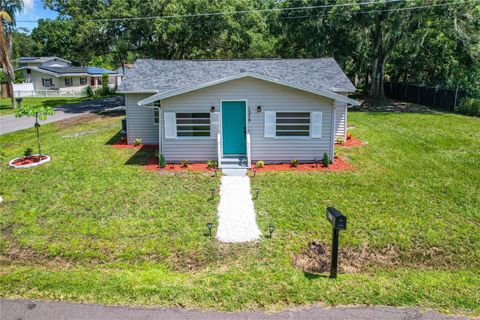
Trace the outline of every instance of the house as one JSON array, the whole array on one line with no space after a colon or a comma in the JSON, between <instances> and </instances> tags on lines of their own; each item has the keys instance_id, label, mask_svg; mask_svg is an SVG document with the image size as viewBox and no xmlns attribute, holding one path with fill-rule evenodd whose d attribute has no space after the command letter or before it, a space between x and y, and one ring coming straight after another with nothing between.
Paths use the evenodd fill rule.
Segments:
<instances>
[{"instance_id":1,"label":"house","mask_svg":"<svg viewBox=\"0 0 480 320\"><path fill-rule=\"evenodd\" d=\"M249 166L253 161L262 160L268 163L287 162L293 159L303 162L311 162L327 153L333 161L336 137L345 138L348 105L359 105L355 100L347 97L356 89L333 58L317 59L208 60L173 61L141 59L136 61L133 68L123 80L117 91L125 95L128 144L139 138L145 144L158 144L161 152L169 162L218 160L220 168L232 165Z\"/></svg>"},{"instance_id":2,"label":"house","mask_svg":"<svg viewBox=\"0 0 480 320\"><path fill-rule=\"evenodd\" d=\"M71 66L71 61L56 57L24 57L13 61L19 66L14 70L21 70L26 83L32 83L34 91L42 91L46 90L50 91L69 92L82 92L88 85L94 88L101 86L103 74L109 74L109 86L115 89L117 81L116 80L117 74L113 71L97 67L79 67Z\"/></svg>"}]
</instances>

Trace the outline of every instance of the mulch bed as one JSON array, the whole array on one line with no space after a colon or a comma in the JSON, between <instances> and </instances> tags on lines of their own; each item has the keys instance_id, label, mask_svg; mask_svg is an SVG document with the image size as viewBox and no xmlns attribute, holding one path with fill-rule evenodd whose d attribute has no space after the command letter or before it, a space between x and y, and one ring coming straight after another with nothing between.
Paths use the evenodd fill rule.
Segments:
<instances>
[{"instance_id":1,"label":"mulch bed","mask_svg":"<svg viewBox=\"0 0 480 320\"><path fill-rule=\"evenodd\" d=\"M148 164L144 166L144 169L148 171L189 171L210 172L214 172L214 170L209 168L208 167L207 163L194 163L188 164L188 168L181 165L183 164L167 164L167 166L161 169L158 163L158 159L154 156L149 162Z\"/></svg>"},{"instance_id":2,"label":"mulch bed","mask_svg":"<svg viewBox=\"0 0 480 320\"><path fill-rule=\"evenodd\" d=\"M348 147L361 146L365 144L365 142L361 141L354 137L350 137L352 138L348 139L343 143L336 143L337 146Z\"/></svg>"},{"instance_id":3,"label":"mulch bed","mask_svg":"<svg viewBox=\"0 0 480 320\"><path fill-rule=\"evenodd\" d=\"M257 172L280 171L344 171L349 170L353 167L344 159L340 157L335 158L334 163L326 167L321 164L307 163L299 163L297 167L293 167L290 163L273 164L267 164L262 168L253 168Z\"/></svg>"},{"instance_id":4,"label":"mulch bed","mask_svg":"<svg viewBox=\"0 0 480 320\"><path fill-rule=\"evenodd\" d=\"M45 156L41 155L43 156L31 156L20 158L12 162L12 165L19 166L21 166L35 163L39 162L48 158L49 157Z\"/></svg>"},{"instance_id":5,"label":"mulch bed","mask_svg":"<svg viewBox=\"0 0 480 320\"><path fill-rule=\"evenodd\" d=\"M126 139L121 139L110 146L121 149L158 149L158 145L146 145L148 144L142 145L144 144L136 146L132 144L128 144Z\"/></svg>"}]
</instances>

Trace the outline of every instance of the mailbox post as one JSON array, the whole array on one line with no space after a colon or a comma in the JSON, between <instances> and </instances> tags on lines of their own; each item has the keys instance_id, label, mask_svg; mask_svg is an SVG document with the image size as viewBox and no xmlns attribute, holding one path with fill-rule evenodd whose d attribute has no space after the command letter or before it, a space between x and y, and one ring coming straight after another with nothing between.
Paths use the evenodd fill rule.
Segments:
<instances>
[{"instance_id":1,"label":"mailbox post","mask_svg":"<svg viewBox=\"0 0 480 320\"><path fill-rule=\"evenodd\" d=\"M336 209L332 207L327 207L326 212L326 217L332 225L332 244L331 259L330 274L330 278L336 278L337 274L338 258L339 234L340 230L345 230L347 222L347 217L342 214Z\"/></svg>"}]
</instances>

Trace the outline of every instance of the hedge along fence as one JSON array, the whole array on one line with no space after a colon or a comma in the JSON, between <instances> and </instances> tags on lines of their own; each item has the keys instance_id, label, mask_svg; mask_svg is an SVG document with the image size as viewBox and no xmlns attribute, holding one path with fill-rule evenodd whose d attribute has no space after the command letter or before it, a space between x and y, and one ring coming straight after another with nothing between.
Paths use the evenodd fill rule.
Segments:
<instances>
[{"instance_id":1,"label":"hedge along fence","mask_svg":"<svg viewBox=\"0 0 480 320\"><path fill-rule=\"evenodd\" d=\"M441 89L410 84L385 82L384 85L385 96L393 99L420 104L434 108L445 109L451 111L455 111L455 106L459 104L462 98L465 97L465 92L460 90Z\"/></svg>"}]
</instances>

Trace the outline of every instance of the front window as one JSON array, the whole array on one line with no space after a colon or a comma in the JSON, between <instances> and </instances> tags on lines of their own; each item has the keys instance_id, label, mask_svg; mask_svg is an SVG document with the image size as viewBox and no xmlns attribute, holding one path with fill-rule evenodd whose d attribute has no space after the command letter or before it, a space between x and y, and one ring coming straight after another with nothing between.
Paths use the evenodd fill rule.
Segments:
<instances>
[{"instance_id":1,"label":"front window","mask_svg":"<svg viewBox=\"0 0 480 320\"><path fill-rule=\"evenodd\" d=\"M73 79L71 78L65 78L65 85L68 86L72 86L73 82Z\"/></svg>"},{"instance_id":2,"label":"front window","mask_svg":"<svg viewBox=\"0 0 480 320\"><path fill-rule=\"evenodd\" d=\"M84 85L88 82L87 81L86 77L80 77L80 85Z\"/></svg>"},{"instance_id":3,"label":"front window","mask_svg":"<svg viewBox=\"0 0 480 320\"><path fill-rule=\"evenodd\" d=\"M102 85L102 80L99 76L99 78L97 78L97 83L98 85Z\"/></svg>"},{"instance_id":4,"label":"front window","mask_svg":"<svg viewBox=\"0 0 480 320\"><path fill-rule=\"evenodd\" d=\"M210 113L176 113L177 137L210 137Z\"/></svg>"},{"instance_id":5,"label":"front window","mask_svg":"<svg viewBox=\"0 0 480 320\"><path fill-rule=\"evenodd\" d=\"M276 112L276 137L308 137L310 134L310 112Z\"/></svg>"}]
</instances>

